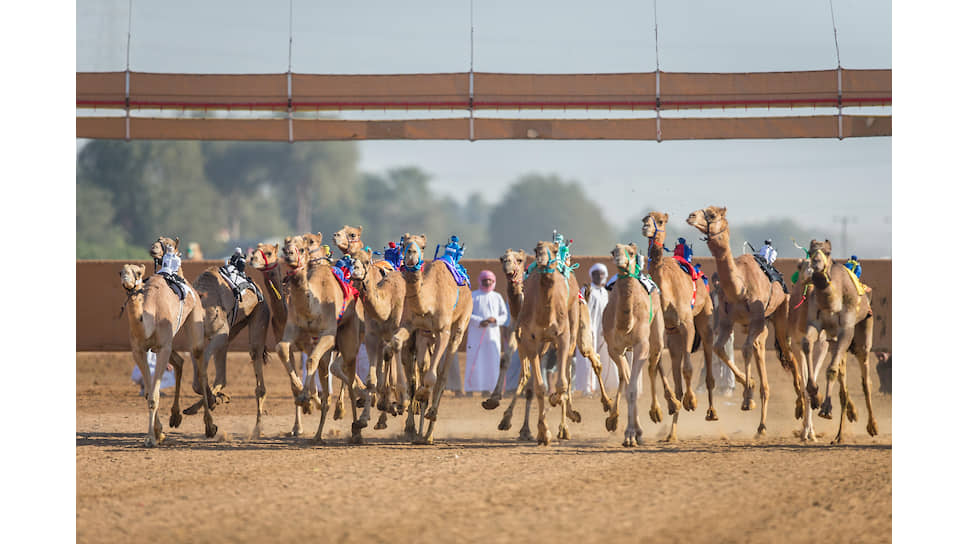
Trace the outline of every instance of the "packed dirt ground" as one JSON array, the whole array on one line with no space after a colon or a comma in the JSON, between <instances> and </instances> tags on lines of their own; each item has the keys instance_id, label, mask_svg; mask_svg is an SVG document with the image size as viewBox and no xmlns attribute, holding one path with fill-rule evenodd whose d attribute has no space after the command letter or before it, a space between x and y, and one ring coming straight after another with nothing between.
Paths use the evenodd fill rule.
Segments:
<instances>
[{"instance_id":1,"label":"packed dirt ground","mask_svg":"<svg viewBox=\"0 0 968 544\"><path fill-rule=\"evenodd\" d=\"M496 430L507 400L496 411L484 411L480 394L461 398L445 393L434 446L416 446L402 440L403 417L392 419L387 430L364 429L365 445L349 446L350 420L327 421L324 444L311 443L319 412L303 417L304 437L289 438L295 408L282 366L273 355L266 370L268 398L263 438L248 439L255 421L254 376L245 354L229 354L228 391L232 402L218 405L214 413L220 434L206 440L201 415L187 416L178 430L167 427L173 389L165 390L161 408L167 438L158 449L144 449L147 405L130 379L133 360L128 353L78 353L76 360L76 534L78 542L120 542L150 534L169 542L288 542L302 540L353 542L471 541L504 542L883 542L891 540L892 475L891 396L877 392L878 378L872 367L875 415L881 434L872 438L865 433L867 417L856 361L848 357L848 386L860 419L849 424L846 445L831 446L841 409L835 397L833 421L815 418L820 441L804 444L797 436L791 380L771 354L768 361L771 391L767 437L754 439L760 409L740 412L741 394L715 399L720 421L705 422L706 396L700 394L698 411L682 413L678 443L664 443L670 416L657 425L648 419L648 394L639 397L640 417L646 444L632 449L621 447L626 410L623 400L618 432L606 432L601 404L594 398L577 399L583 422L571 425L572 440L541 447L516 440L525 404L519 402L511 431ZM197 401L186 372L182 407ZM552 409L549 421L554 434L560 410Z\"/></svg>"}]
</instances>

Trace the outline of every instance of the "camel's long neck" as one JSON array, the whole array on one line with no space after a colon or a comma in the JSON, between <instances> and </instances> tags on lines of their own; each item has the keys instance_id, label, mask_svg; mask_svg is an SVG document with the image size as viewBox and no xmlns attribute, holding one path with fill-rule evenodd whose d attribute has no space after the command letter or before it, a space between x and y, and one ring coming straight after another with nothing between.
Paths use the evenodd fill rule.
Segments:
<instances>
[{"instance_id":1,"label":"camel's long neck","mask_svg":"<svg viewBox=\"0 0 968 544\"><path fill-rule=\"evenodd\" d=\"M144 312L145 294L141 292L130 297L126 303L125 310L127 313L130 330L139 332L139 336L143 336L143 331L144 325L142 320Z\"/></svg>"},{"instance_id":2,"label":"camel's long neck","mask_svg":"<svg viewBox=\"0 0 968 544\"><path fill-rule=\"evenodd\" d=\"M259 269L262 273L266 293L266 297L269 301L269 305L273 313L282 312L285 316L286 306L286 301L283 292L282 274L278 265L276 267L270 270Z\"/></svg>"},{"instance_id":3,"label":"camel's long neck","mask_svg":"<svg viewBox=\"0 0 968 544\"><path fill-rule=\"evenodd\" d=\"M535 315L536 319L536 324L540 327L549 328L552 324L555 316L554 305L554 276L555 272L551 274L543 274L538 282L539 286L539 301Z\"/></svg>"},{"instance_id":4,"label":"camel's long neck","mask_svg":"<svg viewBox=\"0 0 968 544\"><path fill-rule=\"evenodd\" d=\"M745 292L744 282L739 273L732 255L729 242L729 233L728 228L714 238L710 237L706 244L714 258L722 289L727 300L732 303L740 302L741 295Z\"/></svg>"},{"instance_id":5,"label":"camel's long neck","mask_svg":"<svg viewBox=\"0 0 968 544\"><path fill-rule=\"evenodd\" d=\"M523 305L524 297L523 282L513 282L510 276L508 279L507 293L509 314L513 319L517 319Z\"/></svg>"},{"instance_id":6,"label":"camel's long neck","mask_svg":"<svg viewBox=\"0 0 968 544\"><path fill-rule=\"evenodd\" d=\"M648 255L649 261L647 266L649 275L654 277L658 276L661 261L663 254L664 241L665 237L664 233L657 233L655 237L651 239L648 251Z\"/></svg>"},{"instance_id":7,"label":"camel's long neck","mask_svg":"<svg viewBox=\"0 0 968 544\"><path fill-rule=\"evenodd\" d=\"M633 299L633 291L638 280L634 278L629 277L619 279L613 288L613 296L617 296L616 303L616 328L627 333L631 331L634 325L634 315L632 303Z\"/></svg>"},{"instance_id":8,"label":"camel's long neck","mask_svg":"<svg viewBox=\"0 0 968 544\"><path fill-rule=\"evenodd\" d=\"M382 286L376 276L379 274L374 268L370 268L367 274L363 281L363 285L365 289L363 299L365 315L368 319L371 315L380 321L385 321L389 319L392 307L390 299L390 294L391 286L389 281L384 282Z\"/></svg>"},{"instance_id":9,"label":"camel's long neck","mask_svg":"<svg viewBox=\"0 0 968 544\"><path fill-rule=\"evenodd\" d=\"M433 308L434 298L436 294L433 288L433 282L429 282L425 281L425 277L430 271L429 263L425 263L424 267L420 271L409 272L405 275L406 283L406 293L407 299L413 306L415 313L422 315L430 313Z\"/></svg>"},{"instance_id":10,"label":"camel's long neck","mask_svg":"<svg viewBox=\"0 0 968 544\"><path fill-rule=\"evenodd\" d=\"M840 299L840 290L827 274L816 270L810 279L814 287L815 299L819 308L829 311L839 311L841 306L837 303Z\"/></svg>"}]
</instances>

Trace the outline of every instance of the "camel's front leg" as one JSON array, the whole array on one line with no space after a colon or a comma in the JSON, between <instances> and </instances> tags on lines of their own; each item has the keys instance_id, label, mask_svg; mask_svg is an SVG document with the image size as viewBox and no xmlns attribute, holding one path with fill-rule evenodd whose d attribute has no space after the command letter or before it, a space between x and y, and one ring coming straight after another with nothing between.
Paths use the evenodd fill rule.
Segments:
<instances>
[{"instance_id":1,"label":"camel's front leg","mask_svg":"<svg viewBox=\"0 0 968 544\"><path fill-rule=\"evenodd\" d=\"M320 416L317 429L313 439L315 443L323 443L323 431L325 422L329 407L331 393L328 367L336 362L331 354L330 359L330 365L321 365L322 373L320 380L321 391L320 400Z\"/></svg>"},{"instance_id":2,"label":"camel's front leg","mask_svg":"<svg viewBox=\"0 0 968 544\"><path fill-rule=\"evenodd\" d=\"M442 331L437 335L437 340L433 352L433 358L431 364L431 370L435 370L437 373L433 388L432 403L426 414L429 423L427 431L423 438L422 442L426 444L433 444L433 434L439 411L439 406L446 383L447 374L451 365L447 364L457 352L463 333L459 325L455 325L450 331L446 330Z\"/></svg>"},{"instance_id":3,"label":"camel's front leg","mask_svg":"<svg viewBox=\"0 0 968 544\"><path fill-rule=\"evenodd\" d=\"M769 389L765 357L765 343L767 336L767 330L764 323L761 327L758 322L754 321L757 325L751 324L750 331L750 337L754 339L752 349L752 357L755 361L757 365L757 370L760 380L760 386L761 412L760 423L757 430L758 435L765 435L766 431L766 420L768 411Z\"/></svg>"},{"instance_id":4,"label":"camel's front leg","mask_svg":"<svg viewBox=\"0 0 968 544\"><path fill-rule=\"evenodd\" d=\"M606 429L610 432L616 431L619 415L619 402L628 383L630 372L624 353L624 349L619 348L617 345L609 344L608 349L609 355L618 368L619 379L619 383L615 398L616 400L611 406L612 410L606 419Z\"/></svg>"},{"instance_id":5,"label":"camel's front leg","mask_svg":"<svg viewBox=\"0 0 968 544\"><path fill-rule=\"evenodd\" d=\"M292 391L293 397L296 398L302 393L303 387L300 375L295 368L296 355L293 351L293 343L299 334L297 327L291 322L286 325L282 340L276 344L276 353L280 360L285 366L290 379L290 384Z\"/></svg>"},{"instance_id":6,"label":"camel's front leg","mask_svg":"<svg viewBox=\"0 0 968 544\"><path fill-rule=\"evenodd\" d=\"M711 314L704 313L700 313L694 317L693 322L695 334L699 334L703 353L704 361L703 366L708 399L708 406L707 413L705 417L706 421L714 421L718 420L718 416L713 405L714 401L714 392L716 385L712 367L713 360L712 337Z\"/></svg>"},{"instance_id":7,"label":"camel's front leg","mask_svg":"<svg viewBox=\"0 0 968 544\"><path fill-rule=\"evenodd\" d=\"M869 356L872 343L873 327L873 318L869 318L857 326L857 330L855 333L855 339L864 340L863 345L858 345L852 350L856 357L860 367L862 382L866 405L869 417L867 427L867 431L870 436L876 436L878 432L877 424L873 414L871 385L871 381L869 373Z\"/></svg>"},{"instance_id":8,"label":"camel's front leg","mask_svg":"<svg viewBox=\"0 0 968 544\"><path fill-rule=\"evenodd\" d=\"M318 373L321 382L325 379L328 383L328 372L326 372L326 364L320 366L320 362L324 355L334 350L335 344L335 331L330 330L321 332L308 357L305 380L302 385L302 392L296 397L295 402L306 410L311 409L313 401L320 402L314 397L315 387L314 381Z\"/></svg>"},{"instance_id":9,"label":"camel's front leg","mask_svg":"<svg viewBox=\"0 0 968 544\"><path fill-rule=\"evenodd\" d=\"M537 398L537 413L538 417L536 438L538 445L550 445L551 433L547 426L546 419L545 394L547 390L542 371L540 357L537 353L528 353L527 355L521 354L522 361L527 361L531 369L531 374L533 382L533 390L534 394Z\"/></svg>"},{"instance_id":10,"label":"camel's front leg","mask_svg":"<svg viewBox=\"0 0 968 544\"><path fill-rule=\"evenodd\" d=\"M639 440L642 434L642 430L639 424L637 407L638 395L638 384L642 369L647 359L646 354L648 346L638 345L633 351L633 360L626 397L628 413L627 425L623 442L623 446L628 447L633 447L639 445ZM655 391L653 386L653 406L657 406L657 401L654 395Z\"/></svg>"},{"instance_id":11,"label":"camel's front leg","mask_svg":"<svg viewBox=\"0 0 968 544\"><path fill-rule=\"evenodd\" d=\"M207 372L207 361L203 356L204 327L203 322L203 310L198 305L190 315L189 320L184 326L188 328L191 347L191 356L196 374L196 379L200 382L204 397L207 401L202 403L203 409L203 419L205 427L205 437L210 438L215 437L218 429L211 412L214 405L214 398L209 387ZM164 359L168 358L167 352Z\"/></svg>"},{"instance_id":12,"label":"camel's front leg","mask_svg":"<svg viewBox=\"0 0 968 544\"><path fill-rule=\"evenodd\" d=\"M853 327L839 327L836 331L836 340L833 341L834 346L831 352L830 362L827 368L826 375L827 382L826 389L826 394L820 409L819 416L828 419L832 419L832 403L831 399L832 391L846 356L846 351L853 339Z\"/></svg>"},{"instance_id":13,"label":"camel's front leg","mask_svg":"<svg viewBox=\"0 0 968 544\"><path fill-rule=\"evenodd\" d=\"M482 407L487 410L492 410L497 408L500 404L501 400L507 373L510 363L511 356L517 349L517 335L513 324L509 324L511 330L506 348L502 353L500 359L499 374L494 388L490 397L482 402Z\"/></svg>"},{"instance_id":14,"label":"camel's front leg","mask_svg":"<svg viewBox=\"0 0 968 544\"><path fill-rule=\"evenodd\" d=\"M148 414L148 430L143 444L147 447L153 447L158 444L154 432L155 413L157 410L157 400L153 398L152 394L153 386L153 374L150 370L147 360L147 352L138 346L132 346L132 354L135 362L142 376L142 391L147 402ZM156 357L156 368L158 366Z\"/></svg>"},{"instance_id":15,"label":"camel's front leg","mask_svg":"<svg viewBox=\"0 0 968 544\"><path fill-rule=\"evenodd\" d=\"M262 423L262 417L265 411L265 406L266 390L264 376L264 369L265 365L263 359L264 347L260 344L250 347L250 357L254 372L256 381L256 386L254 391L256 403L256 421L255 426L250 434L250 439L255 439L261 437L263 428Z\"/></svg>"},{"instance_id":16,"label":"camel's front leg","mask_svg":"<svg viewBox=\"0 0 968 544\"><path fill-rule=\"evenodd\" d=\"M713 349L714 352L727 367L732 371L737 382L744 386L744 391L755 386L755 381L748 374L750 371L749 365L746 366L746 372L740 369L733 361L731 356L726 352L725 347L730 340L733 332L733 323L726 315L720 314L720 319L716 334L716 338Z\"/></svg>"}]
</instances>

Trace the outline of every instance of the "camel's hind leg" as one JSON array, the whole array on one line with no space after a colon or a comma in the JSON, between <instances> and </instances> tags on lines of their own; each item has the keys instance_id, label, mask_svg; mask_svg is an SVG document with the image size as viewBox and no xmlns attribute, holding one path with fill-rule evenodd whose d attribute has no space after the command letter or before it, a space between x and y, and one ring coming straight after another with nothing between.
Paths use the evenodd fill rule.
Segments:
<instances>
[{"instance_id":1,"label":"camel's hind leg","mask_svg":"<svg viewBox=\"0 0 968 544\"><path fill-rule=\"evenodd\" d=\"M182 413L179 406L181 390L181 385L184 366L184 359L176 352L172 351L170 361L174 369L175 377L175 386L174 397L169 420L169 426L176 429L182 423Z\"/></svg>"},{"instance_id":2,"label":"camel's hind leg","mask_svg":"<svg viewBox=\"0 0 968 544\"><path fill-rule=\"evenodd\" d=\"M525 398L524 415L521 427L519 431L518 440L523 441L530 441L535 439L530 429L530 419L531 409L534 398L534 394L533 377L530 377L525 387L524 398Z\"/></svg>"},{"instance_id":3,"label":"camel's hind leg","mask_svg":"<svg viewBox=\"0 0 968 544\"><path fill-rule=\"evenodd\" d=\"M428 429L419 442L426 444L433 444L434 440L433 434L439 411L439 406L445 386L450 364L445 363L450 361L456 353L465 333L459 323L453 325L450 330L441 331L437 336L432 356L431 370L436 369L436 380L433 385L432 403L427 411L426 416L429 421Z\"/></svg>"},{"instance_id":4,"label":"camel's hind leg","mask_svg":"<svg viewBox=\"0 0 968 544\"><path fill-rule=\"evenodd\" d=\"M753 344L752 355L756 362L758 375L760 380L760 388L761 412L760 423L757 430L757 435L765 435L766 431L766 421L767 417L770 392L768 381L765 357L765 343L767 336L767 329L764 327L758 331ZM751 326L751 334L753 329Z\"/></svg>"},{"instance_id":5,"label":"camel's hind leg","mask_svg":"<svg viewBox=\"0 0 968 544\"><path fill-rule=\"evenodd\" d=\"M855 345L853 351L860 367L863 391L865 396L865 401L869 417L867 427L867 431L870 436L876 436L878 432L877 424L873 412L872 402L871 381L869 373L869 356L872 343L873 323L873 318L867 318L865 321L858 325L855 334L855 339L863 339L863 345Z\"/></svg>"},{"instance_id":6,"label":"camel's hind leg","mask_svg":"<svg viewBox=\"0 0 968 544\"><path fill-rule=\"evenodd\" d=\"M681 351L680 368L682 383L681 387L677 382L677 388L685 388L682 392L682 406L688 411L694 411L698 405L697 399L692 387L693 371L691 356L691 350L696 332L692 320L686 317L679 325L677 335L682 342L680 346Z\"/></svg>"},{"instance_id":7,"label":"camel's hind leg","mask_svg":"<svg viewBox=\"0 0 968 544\"><path fill-rule=\"evenodd\" d=\"M627 425L623 442L623 446L628 447L638 446L642 431L638 418L638 388L639 378L642 369L647 359L646 351L649 345L641 345L636 346L633 352L633 359L626 396L628 415ZM657 405L655 397L653 395L653 401Z\"/></svg>"},{"instance_id":8,"label":"camel's hind leg","mask_svg":"<svg viewBox=\"0 0 968 544\"><path fill-rule=\"evenodd\" d=\"M619 413L619 400L622 396L627 386L630 372L623 349L616 345L608 344L608 350L609 356L618 367L619 383L615 398L615 402L611 404L612 409L606 419L606 430L613 433L617 428Z\"/></svg>"},{"instance_id":9,"label":"camel's hind leg","mask_svg":"<svg viewBox=\"0 0 968 544\"><path fill-rule=\"evenodd\" d=\"M699 335L703 351L704 363L703 367L708 400L708 406L707 413L705 417L706 421L714 421L718 420L718 416L714 407L714 391L716 386L715 379L712 368L713 359L712 338L711 314L707 313L700 313L694 317L693 321L694 325L694 333Z\"/></svg>"},{"instance_id":10,"label":"camel's hind leg","mask_svg":"<svg viewBox=\"0 0 968 544\"><path fill-rule=\"evenodd\" d=\"M330 351L328 359L324 353L323 358L329 361L329 364L320 365L319 369L321 390L320 401L320 415L317 430L313 438L313 442L318 443L324 442L322 436L325 422L329 407L331 391L330 388L329 369L332 364L335 364L332 352Z\"/></svg>"},{"instance_id":11,"label":"camel's hind leg","mask_svg":"<svg viewBox=\"0 0 968 544\"><path fill-rule=\"evenodd\" d=\"M540 356L536 353L530 353L526 355L521 353L522 361L526 360L530 366L533 382L533 391L537 399L537 411L538 419L536 429L537 434L536 439L538 445L550 445L551 434L546 422L546 414L545 395L547 390L545 385L541 367Z\"/></svg>"}]
</instances>

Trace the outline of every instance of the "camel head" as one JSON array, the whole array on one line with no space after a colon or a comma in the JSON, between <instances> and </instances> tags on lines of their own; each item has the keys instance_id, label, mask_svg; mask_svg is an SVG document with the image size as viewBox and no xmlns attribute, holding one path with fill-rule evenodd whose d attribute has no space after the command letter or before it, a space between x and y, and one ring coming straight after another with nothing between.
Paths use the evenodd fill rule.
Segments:
<instances>
[{"instance_id":1,"label":"camel head","mask_svg":"<svg viewBox=\"0 0 968 544\"><path fill-rule=\"evenodd\" d=\"M310 262L321 259L328 258L331 253L329 246L322 245L322 235L320 231L315 234L311 233L306 233L301 236L306 245L307 251L307 256Z\"/></svg>"},{"instance_id":2,"label":"camel head","mask_svg":"<svg viewBox=\"0 0 968 544\"><path fill-rule=\"evenodd\" d=\"M611 253L614 261L620 273L624 272L629 275L634 272L634 269L637 265L637 260L638 250L637 245L633 243L627 244L616 244Z\"/></svg>"},{"instance_id":3,"label":"camel head","mask_svg":"<svg viewBox=\"0 0 968 544\"><path fill-rule=\"evenodd\" d=\"M810 260L810 264L813 270L814 274L823 274L829 278L830 265L831 265L830 257L832 249L830 241L826 240L821 242L815 239L811 241L809 248Z\"/></svg>"},{"instance_id":4,"label":"camel head","mask_svg":"<svg viewBox=\"0 0 968 544\"><path fill-rule=\"evenodd\" d=\"M535 248L535 258L538 267L546 269L551 267L558 255L559 247L557 243L545 241L539 241Z\"/></svg>"},{"instance_id":5,"label":"camel head","mask_svg":"<svg viewBox=\"0 0 968 544\"><path fill-rule=\"evenodd\" d=\"M695 211L690 214L686 221L690 225L696 228L710 238L728 230L728 223L726 219L726 207L709 206L707 208Z\"/></svg>"},{"instance_id":6,"label":"camel head","mask_svg":"<svg viewBox=\"0 0 968 544\"><path fill-rule=\"evenodd\" d=\"M813 274L814 270L810 259L804 258L798 260L797 267L797 283L804 281L809 281Z\"/></svg>"},{"instance_id":7,"label":"camel head","mask_svg":"<svg viewBox=\"0 0 968 544\"><path fill-rule=\"evenodd\" d=\"M372 251L364 249L358 249L352 251L350 254L352 261L352 272L350 278L355 281L362 282L365 278L372 262Z\"/></svg>"},{"instance_id":8,"label":"camel head","mask_svg":"<svg viewBox=\"0 0 968 544\"><path fill-rule=\"evenodd\" d=\"M423 250L425 249L427 241L426 235L413 235L406 233L401 240L404 250L403 261L403 265L412 270L416 270L422 268L423 258Z\"/></svg>"},{"instance_id":9,"label":"camel head","mask_svg":"<svg viewBox=\"0 0 968 544\"><path fill-rule=\"evenodd\" d=\"M515 251L509 248L500 258L505 276L509 281L514 282L521 281L524 270L524 265L526 261L526 253L522 250Z\"/></svg>"},{"instance_id":10,"label":"camel head","mask_svg":"<svg viewBox=\"0 0 968 544\"><path fill-rule=\"evenodd\" d=\"M307 261L309 251L307 242L304 238L304 236L289 236L284 239L282 250L282 256L284 261L289 268L294 271L303 267Z\"/></svg>"},{"instance_id":11,"label":"camel head","mask_svg":"<svg viewBox=\"0 0 968 544\"><path fill-rule=\"evenodd\" d=\"M657 234L664 233L668 222L668 214L653 211L642 218L642 235L649 239L655 238Z\"/></svg>"},{"instance_id":12,"label":"camel head","mask_svg":"<svg viewBox=\"0 0 968 544\"><path fill-rule=\"evenodd\" d=\"M180 239L177 237L173 239L163 236L161 236L151 244L149 248L149 254L156 261L161 259L166 252L167 247L172 247L177 253Z\"/></svg>"},{"instance_id":13,"label":"camel head","mask_svg":"<svg viewBox=\"0 0 968 544\"><path fill-rule=\"evenodd\" d=\"M352 227L348 225L344 225L341 229L333 234L332 238L334 243L344 254L348 254L354 245L362 248L362 226Z\"/></svg>"},{"instance_id":14,"label":"camel head","mask_svg":"<svg viewBox=\"0 0 968 544\"><path fill-rule=\"evenodd\" d=\"M131 292L138 288L142 283L145 270L145 265L126 264L122 266L120 273L122 287Z\"/></svg>"},{"instance_id":15,"label":"camel head","mask_svg":"<svg viewBox=\"0 0 968 544\"><path fill-rule=\"evenodd\" d=\"M274 244L258 243L256 248L248 257L246 266L259 270L270 270L276 267L279 262L279 244Z\"/></svg>"}]
</instances>

